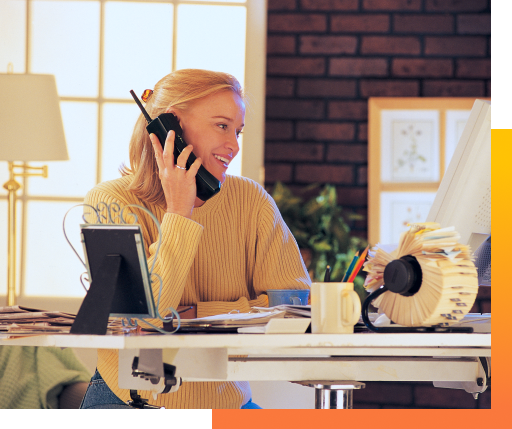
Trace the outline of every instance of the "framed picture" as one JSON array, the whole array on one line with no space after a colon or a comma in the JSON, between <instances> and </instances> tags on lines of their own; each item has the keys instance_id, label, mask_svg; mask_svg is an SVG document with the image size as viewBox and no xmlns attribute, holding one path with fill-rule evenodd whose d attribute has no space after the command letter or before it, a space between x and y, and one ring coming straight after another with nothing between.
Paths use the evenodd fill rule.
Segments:
<instances>
[{"instance_id":1,"label":"framed picture","mask_svg":"<svg viewBox=\"0 0 512 429\"><path fill-rule=\"evenodd\" d=\"M381 120L382 127L381 136L381 181L386 182L430 182L439 180L439 113L435 110L390 110L382 110Z\"/></svg>"},{"instance_id":2,"label":"framed picture","mask_svg":"<svg viewBox=\"0 0 512 429\"><path fill-rule=\"evenodd\" d=\"M428 214L441 180L453 154L473 106L475 98L408 98L374 97L369 99L368 180L368 240L371 245L398 243L401 232L406 231L408 222L424 222Z\"/></svg>"},{"instance_id":3,"label":"framed picture","mask_svg":"<svg viewBox=\"0 0 512 429\"><path fill-rule=\"evenodd\" d=\"M387 244L397 243L401 233L409 230L408 224L412 223L425 221L436 194L435 192L382 192L380 195L380 205L381 209L380 224L380 242Z\"/></svg>"}]
</instances>

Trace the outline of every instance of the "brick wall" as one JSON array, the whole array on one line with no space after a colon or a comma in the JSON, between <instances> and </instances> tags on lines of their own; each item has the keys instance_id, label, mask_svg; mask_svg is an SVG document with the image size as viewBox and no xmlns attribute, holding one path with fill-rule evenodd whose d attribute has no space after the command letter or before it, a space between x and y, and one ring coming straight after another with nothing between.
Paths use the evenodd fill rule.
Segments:
<instances>
[{"instance_id":1,"label":"brick wall","mask_svg":"<svg viewBox=\"0 0 512 429\"><path fill-rule=\"evenodd\" d=\"M269 189L278 179L296 190L315 182L337 184L339 202L344 207L367 215L367 101L369 96L463 96L490 97L490 0L268 0L267 87L265 158L266 185ZM360 236L366 236L366 222L359 222L352 227Z\"/></svg>"},{"instance_id":2,"label":"brick wall","mask_svg":"<svg viewBox=\"0 0 512 429\"><path fill-rule=\"evenodd\" d=\"M265 159L267 189L277 181L282 181L293 189L300 189L312 183L331 183L337 186L339 203L345 208L367 215L367 99L372 96L446 97L451 96L490 97L490 0L268 0L267 87ZM490 388L476 401L465 391L436 389L427 383L368 383L366 389L355 393L354 400L361 408L490 408ZM473 311L490 312L490 289L481 290ZM351 225L357 234L366 237L366 221Z\"/></svg>"}]
</instances>

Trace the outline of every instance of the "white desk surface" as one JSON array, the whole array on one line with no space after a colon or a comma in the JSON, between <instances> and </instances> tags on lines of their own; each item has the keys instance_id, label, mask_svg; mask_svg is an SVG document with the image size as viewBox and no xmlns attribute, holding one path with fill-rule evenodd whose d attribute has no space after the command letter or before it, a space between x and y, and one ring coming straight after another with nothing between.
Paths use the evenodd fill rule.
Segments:
<instances>
[{"instance_id":1,"label":"white desk surface","mask_svg":"<svg viewBox=\"0 0 512 429\"><path fill-rule=\"evenodd\" d=\"M237 334L125 335L46 335L8 339L4 335L0 335L0 345L119 349L120 363L120 378L129 382L129 388L144 389L142 385L132 385L131 364L134 355L139 355L141 349L163 349L164 362L175 364L183 381L225 381L318 380L416 381L470 382L472 386L482 370L478 358L491 356L491 335L478 333L466 334L443 333L407 334L358 333L337 335L329 334Z\"/></svg>"},{"instance_id":2,"label":"white desk surface","mask_svg":"<svg viewBox=\"0 0 512 429\"><path fill-rule=\"evenodd\" d=\"M491 335L475 333L469 334L441 333L409 334L357 333L355 334L193 334L169 335L154 334L146 335L107 335L103 336L91 335L45 335L7 339L5 335L0 336L0 345L20 345L87 348L128 349L155 348L162 349L205 348L220 349L232 349L238 352L262 352L274 350L282 352L287 349L310 351L314 349L325 352L336 348L336 355L344 348L348 355L354 349L372 349L386 351L388 355L415 355L422 349L428 349L428 353L443 354L442 350L456 349L458 356L473 355L476 350L480 356L490 356Z\"/></svg>"}]
</instances>

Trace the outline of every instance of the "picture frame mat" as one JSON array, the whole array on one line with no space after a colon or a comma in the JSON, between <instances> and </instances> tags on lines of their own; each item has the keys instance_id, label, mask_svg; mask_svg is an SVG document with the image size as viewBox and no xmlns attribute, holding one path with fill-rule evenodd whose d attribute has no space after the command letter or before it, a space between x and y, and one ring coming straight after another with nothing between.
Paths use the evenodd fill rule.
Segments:
<instances>
[{"instance_id":1,"label":"picture frame mat","mask_svg":"<svg viewBox=\"0 0 512 429\"><path fill-rule=\"evenodd\" d=\"M382 192L380 196L381 213L380 222L381 222L380 229L381 231L379 243L386 244L391 244L398 243L401 233L409 229L408 224L420 222L425 222L431 206L435 198L436 192Z\"/></svg>"},{"instance_id":2,"label":"picture frame mat","mask_svg":"<svg viewBox=\"0 0 512 429\"><path fill-rule=\"evenodd\" d=\"M448 163L445 160L445 145L447 125L447 111L470 111L477 97L370 97L368 101L368 242L373 245L380 241L380 192L436 192ZM381 114L382 110L437 110L440 116L439 123L439 180L422 182L407 181L401 182L385 182L381 180L381 129L382 123Z\"/></svg>"}]
</instances>

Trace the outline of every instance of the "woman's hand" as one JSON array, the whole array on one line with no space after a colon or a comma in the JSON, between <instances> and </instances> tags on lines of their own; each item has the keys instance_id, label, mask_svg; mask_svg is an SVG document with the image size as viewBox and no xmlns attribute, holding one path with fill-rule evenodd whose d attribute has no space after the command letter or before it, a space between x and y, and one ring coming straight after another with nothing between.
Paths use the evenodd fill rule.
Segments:
<instances>
[{"instance_id":1,"label":"woman's hand","mask_svg":"<svg viewBox=\"0 0 512 429\"><path fill-rule=\"evenodd\" d=\"M165 196L167 206L166 211L169 213L175 213L191 219L197 192L196 187L196 181L195 177L201 164L201 159L197 158L191 166L189 170L186 170L186 162L193 149L192 145L187 146L178 157L177 160L174 160L174 145L175 133L171 129L168 133L165 143L165 148L162 148L158 138L155 134L150 134L150 138L152 143L159 171L159 176Z\"/></svg>"}]
</instances>

